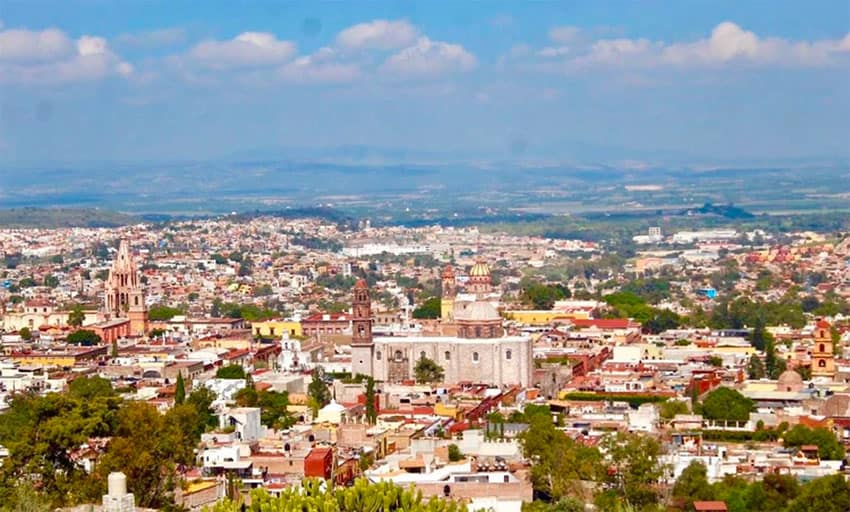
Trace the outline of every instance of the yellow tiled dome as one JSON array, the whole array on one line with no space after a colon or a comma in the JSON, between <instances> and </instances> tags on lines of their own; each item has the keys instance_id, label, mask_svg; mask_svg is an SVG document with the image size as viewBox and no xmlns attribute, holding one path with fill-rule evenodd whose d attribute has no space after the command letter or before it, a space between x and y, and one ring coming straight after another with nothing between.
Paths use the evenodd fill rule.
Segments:
<instances>
[{"instance_id":1,"label":"yellow tiled dome","mask_svg":"<svg viewBox=\"0 0 850 512\"><path fill-rule=\"evenodd\" d=\"M490 270L488 265L486 262L479 260L473 266L470 271L469 276L472 277L481 277L490 276Z\"/></svg>"}]
</instances>

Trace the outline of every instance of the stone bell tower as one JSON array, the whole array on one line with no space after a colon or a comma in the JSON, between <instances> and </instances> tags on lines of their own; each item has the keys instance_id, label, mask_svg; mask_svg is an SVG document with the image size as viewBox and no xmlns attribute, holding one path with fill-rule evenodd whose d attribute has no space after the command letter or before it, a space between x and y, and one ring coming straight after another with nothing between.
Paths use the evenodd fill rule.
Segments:
<instances>
[{"instance_id":1,"label":"stone bell tower","mask_svg":"<svg viewBox=\"0 0 850 512\"><path fill-rule=\"evenodd\" d=\"M454 303L457 294L456 287L456 280L453 267L448 263L444 268L441 274L441 319L444 321L453 321L453 316Z\"/></svg>"},{"instance_id":2,"label":"stone bell tower","mask_svg":"<svg viewBox=\"0 0 850 512\"><path fill-rule=\"evenodd\" d=\"M367 282L363 279L359 279L355 285L353 291L352 314L352 376L359 374L373 377L373 365L374 349L372 332L371 302Z\"/></svg>"},{"instance_id":3,"label":"stone bell tower","mask_svg":"<svg viewBox=\"0 0 850 512\"><path fill-rule=\"evenodd\" d=\"M137 336L144 335L147 330L148 318L144 294L140 281L141 277L130 252L129 244L126 240L122 240L107 279L104 303L104 309L107 319L126 318L130 319L130 333Z\"/></svg>"}]
</instances>

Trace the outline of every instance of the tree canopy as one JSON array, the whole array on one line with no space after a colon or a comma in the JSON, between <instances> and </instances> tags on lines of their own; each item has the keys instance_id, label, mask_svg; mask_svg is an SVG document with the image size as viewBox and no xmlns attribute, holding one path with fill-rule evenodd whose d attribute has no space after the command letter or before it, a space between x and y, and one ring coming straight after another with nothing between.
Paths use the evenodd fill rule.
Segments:
<instances>
[{"instance_id":1,"label":"tree canopy","mask_svg":"<svg viewBox=\"0 0 850 512\"><path fill-rule=\"evenodd\" d=\"M708 393L701 405L701 413L705 418L715 420L742 421L747 421L754 406L753 401L746 397L736 390L726 387L720 387Z\"/></svg>"},{"instance_id":2,"label":"tree canopy","mask_svg":"<svg viewBox=\"0 0 850 512\"><path fill-rule=\"evenodd\" d=\"M436 319L441 317L441 299L438 297L432 297L427 299L424 303L415 309L412 314L414 319Z\"/></svg>"},{"instance_id":3,"label":"tree canopy","mask_svg":"<svg viewBox=\"0 0 850 512\"><path fill-rule=\"evenodd\" d=\"M805 445L818 445L819 457L826 460L843 460L845 453L844 448L832 432L825 428L817 428L811 429L803 425L797 425L785 433L783 440L785 447L799 447Z\"/></svg>"},{"instance_id":4,"label":"tree canopy","mask_svg":"<svg viewBox=\"0 0 850 512\"><path fill-rule=\"evenodd\" d=\"M442 382L444 375L444 369L432 359L425 357L421 357L417 362L414 368L414 372L415 380L420 383L437 383Z\"/></svg>"},{"instance_id":5,"label":"tree canopy","mask_svg":"<svg viewBox=\"0 0 850 512\"><path fill-rule=\"evenodd\" d=\"M220 367L216 372L216 378L221 379L244 379L246 375L244 368L240 365L236 364L232 364Z\"/></svg>"},{"instance_id":6,"label":"tree canopy","mask_svg":"<svg viewBox=\"0 0 850 512\"><path fill-rule=\"evenodd\" d=\"M86 346L98 345L102 340L100 336L93 331L81 329L73 332L66 337L66 342L70 344L76 344Z\"/></svg>"}]
</instances>

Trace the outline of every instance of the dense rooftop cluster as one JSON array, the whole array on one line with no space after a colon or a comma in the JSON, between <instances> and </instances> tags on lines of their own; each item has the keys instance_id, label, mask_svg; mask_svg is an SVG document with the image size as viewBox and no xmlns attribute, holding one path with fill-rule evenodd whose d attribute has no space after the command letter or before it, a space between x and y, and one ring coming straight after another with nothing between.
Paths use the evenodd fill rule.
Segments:
<instances>
[{"instance_id":1,"label":"dense rooftop cluster","mask_svg":"<svg viewBox=\"0 0 850 512\"><path fill-rule=\"evenodd\" d=\"M844 476L845 445L850 442L850 291L850 241L836 234L712 231L665 233L653 228L627 254L606 244L484 232L471 228L346 227L315 219L257 217L186 221L105 229L0 230L2 329L0 363L0 502L31 509L129 501L139 507L236 510L240 501L272 504L288 500L334 502L340 511L385 499L432 511L431 497L447 499L446 510L579 510L589 502L606 511L628 504L636 510L758 510L768 494L773 510L847 510L850 490ZM396 490L412 484L426 501ZM349 493L323 489L328 484L354 486Z\"/></svg>"}]
</instances>

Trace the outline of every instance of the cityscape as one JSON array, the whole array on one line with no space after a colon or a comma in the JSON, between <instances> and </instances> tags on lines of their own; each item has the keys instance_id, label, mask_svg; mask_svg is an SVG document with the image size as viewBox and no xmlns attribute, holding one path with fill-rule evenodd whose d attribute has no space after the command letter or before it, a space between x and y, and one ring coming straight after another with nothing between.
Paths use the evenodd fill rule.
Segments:
<instances>
[{"instance_id":1,"label":"cityscape","mask_svg":"<svg viewBox=\"0 0 850 512\"><path fill-rule=\"evenodd\" d=\"M190 2L0 2L0 487L0 512L307 512L850 512L850 68L850 11L840 2L776 5L730 2L364 3ZM723 89L701 106L681 99L686 89L698 97L708 87ZM773 122L779 100L788 104L782 124ZM724 109L737 126L714 125ZM551 123L563 119L575 126L556 131ZM682 119L667 125L669 108Z\"/></svg>"}]
</instances>

